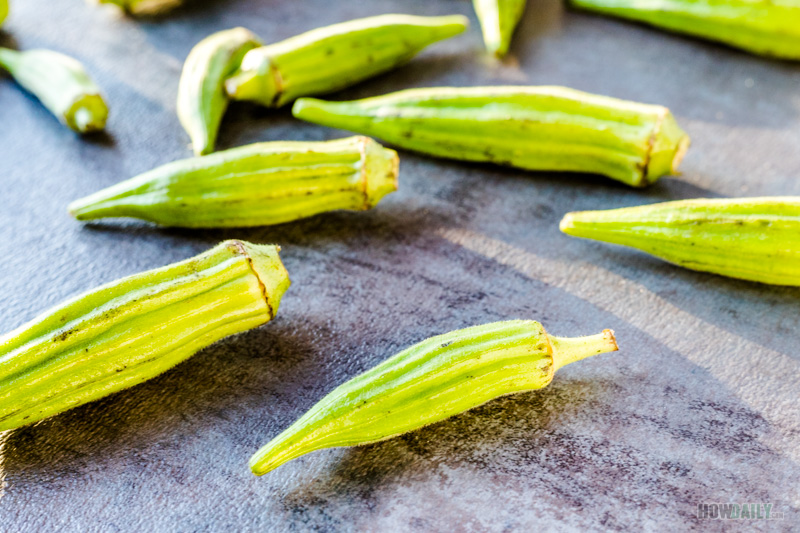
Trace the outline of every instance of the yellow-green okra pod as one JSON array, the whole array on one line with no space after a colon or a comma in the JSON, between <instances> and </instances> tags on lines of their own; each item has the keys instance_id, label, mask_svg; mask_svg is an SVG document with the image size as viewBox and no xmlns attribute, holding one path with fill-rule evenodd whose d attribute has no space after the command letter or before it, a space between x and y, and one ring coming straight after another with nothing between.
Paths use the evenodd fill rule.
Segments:
<instances>
[{"instance_id":1,"label":"yellow-green okra pod","mask_svg":"<svg viewBox=\"0 0 800 533\"><path fill-rule=\"evenodd\" d=\"M228 99L224 90L224 82L239 66L245 54L250 50L260 45L258 38L249 30L241 27L218 32L204 39L192 49L185 62L179 84L177 102L177 112L181 123L191 139L195 155L202 155L212 152L215 146L221 121L228 106Z\"/></svg>"},{"instance_id":2,"label":"yellow-green okra pod","mask_svg":"<svg viewBox=\"0 0 800 533\"><path fill-rule=\"evenodd\" d=\"M70 300L0 338L0 431L27 425L145 381L166 371L217 340L264 324L276 315L282 295L291 283L278 255L279 247L236 241L227 241L191 259L122 279Z\"/></svg>"},{"instance_id":3,"label":"yellow-green okra pod","mask_svg":"<svg viewBox=\"0 0 800 533\"><path fill-rule=\"evenodd\" d=\"M47 50L18 51L0 47L0 66L9 72L20 85L39 99L45 107L63 123L78 133L89 133L105 129L108 114L108 109L97 86L91 79L80 62L68 56Z\"/></svg>"},{"instance_id":4,"label":"yellow-green okra pod","mask_svg":"<svg viewBox=\"0 0 800 533\"><path fill-rule=\"evenodd\" d=\"M596 335L578 338L551 337L538 322L517 320L492 323L451 332L425 340L403 351L370 370L336 388L287 429L258 451L249 462L254 474L262 475L290 460L316 450L334 447L360 445L384 440L451 417L503 395L543 388L550 383L556 370L575 361L598 354L618 350L612 330L608 330Z\"/></svg>"},{"instance_id":5,"label":"yellow-green okra pod","mask_svg":"<svg viewBox=\"0 0 800 533\"><path fill-rule=\"evenodd\" d=\"M162 14L179 6L183 3L183 0L96 0L102 4L112 4L135 16L149 16Z\"/></svg>"},{"instance_id":6,"label":"yellow-green okra pod","mask_svg":"<svg viewBox=\"0 0 800 533\"><path fill-rule=\"evenodd\" d=\"M758 54L787 59L800 60L800 2L793 0L656 0L649 1L633 0L571 0L573 5L587 10L641 22L669 30L713 40Z\"/></svg>"},{"instance_id":7,"label":"yellow-green okra pod","mask_svg":"<svg viewBox=\"0 0 800 533\"><path fill-rule=\"evenodd\" d=\"M280 107L302 96L316 95L336 91L392 69L410 60L428 45L461 33L467 28L468 20L460 15L433 17L424 17L394 14L359 19L314 30L280 42L249 51L242 61L239 72L226 81L226 90L231 99L250 100L269 107Z\"/></svg>"},{"instance_id":8,"label":"yellow-green okra pod","mask_svg":"<svg viewBox=\"0 0 800 533\"><path fill-rule=\"evenodd\" d=\"M0 0L0 24L2 24L8 15L8 0Z\"/></svg>"},{"instance_id":9,"label":"yellow-green okra pod","mask_svg":"<svg viewBox=\"0 0 800 533\"><path fill-rule=\"evenodd\" d=\"M504 56L508 51L514 31L525 9L526 0L473 0L474 7L480 21L484 40L487 50L498 57Z\"/></svg>"},{"instance_id":10,"label":"yellow-green okra pod","mask_svg":"<svg viewBox=\"0 0 800 533\"><path fill-rule=\"evenodd\" d=\"M269 225L292 221L337 209L364 210L374 207L383 197L397 189L398 159L396 151L384 148L368 137L353 137L327 142L279 142L259 143L216 153L208 156L173 162L74 202L69 207L71 213L81 221L110 217L135 217L163 225L195 228L202 227L236 227Z\"/></svg>"},{"instance_id":11,"label":"yellow-green okra pod","mask_svg":"<svg viewBox=\"0 0 800 533\"><path fill-rule=\"evenodd\" d=\"M633 186L645 186L668 174L674 174L689 144L689 138L680 128L667 108L594 95L562 87L491 87L411 89L382 96L347 102L331 102L308 98L298 99L293 108L293 114L303 120L374 136L400 147L436 156L469 161L488 162L531 170L584 172L601 174Z\"/></svg>"},{"instance_id":12,"label":"yellow-green okra pod","mask_svg":"<svg viewBox=\"0 0 800 533\"><path fill-rule=\"evenodd\" d=\"M686 268L770 284L800 286L800 197L764 197L732 199L700 199L677 201L619 209L568 213L561 222L561 230L567 234L636 248Z\"/></svg>"}]
</instances>

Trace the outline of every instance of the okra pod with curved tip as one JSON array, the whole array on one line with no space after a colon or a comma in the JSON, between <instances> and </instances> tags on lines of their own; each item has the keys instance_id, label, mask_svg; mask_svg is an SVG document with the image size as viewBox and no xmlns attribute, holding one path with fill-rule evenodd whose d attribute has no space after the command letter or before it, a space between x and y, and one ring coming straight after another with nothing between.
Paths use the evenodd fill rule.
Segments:
<instances>
[{"instance_id":1,"label":"okra pod with curved tip","mask_svg":"<svg viewBox=\"0 0 800 533\"><path fill-rule=\"evenodd\" d=\"M385 15L355 20L314 30L278 43L251 50L243 59L239 72L226 81L225 88L232 99L254 101L269 107L280 107L301 96L315 95L336 91L392 69L410 60L428 45L461 33L467 28L468 22L464 16L421 17L406 15Z\"/></svg>"},{"instance_id":2,"label":"okra pod with curved tip","mask_svg":"<svg viewBox=\"0 0 800 533\"><path fill-rule=\"evenodd\" d=\"M179 6L183 3L183 0L96 0L102 4L112 4L135 16L150 16L162 14Z\"/></svg>"},{"instance_id":3,"label":"okra pod with curved tip","mask_svg":"<svg viewBox=\"0 0 800 533\"><path fill-rule=\"evenodd\" d=\"M207 156L170 163L72 203L68 209L81 221L109 217L135 217L168 226L193 227L234 227L271 225L290 221L337 209L365 210L375 206L383 197L397 189L398 158L396 153L365 137L353 137L329 142L282 142L260 143L221 152Z\"/></svg>"},{"instance_id":4,"label":"okra pod with curved tip","mask_svg":"<svg viewBox=\"0 0 800 533\"><path fill-rule=\"evenodd\" d=\"M38 98L46 108L68 127L79 133L88 133L103 130L106 124L108 109L97 86L91 79L79 61L62 54L47 50L17 51L0 47L0 66L9 72L20 85Z\"/></svg>"},{"instance_id":5,"label":"okra pod with curved tip","mask_svg":"<svg viewBox=\"0 0 800 533\"><path fill-rule=\"evenodd\" d=\"M209 251L188 260L119 280L80 296L52 309L30 322L0 338L0 432L27 425L145 381L164 372L217 340L264 324L275 317L282 295L291 283L278 255L278 247L227 240Z\"/></svg>"},{"instance_id":6,"label":"okra pod with curved tip","mask_svg":"<svg viewBox=\"0 0 800 533\"><path fill-rule=\"evenodd\" d=\"M800 286L800 197L766 197L731 199L701 199L677 201L619 209L568 213L561 222L561 230L567 234L636 248L686 268L737 278L771 284Z\"/></svg>"},{"instance_id":7,"label":"okra pod with curved tip","mask_svg":"<svg viewBox=\"0 0 800 533\"><path fill-rule=\"evenodd\" d=\"M633 186L647 185L668 174L674 174L689 144L689 138L680 128L667 108L594 95L562 87L490 87L412 89L381 96L348 102L330 102L309 98L298 99L293 108L293 116L315 123L374 136L400 147L446 158L493 163L531 170L584 172L601 174Z\"/></svg>"},{"instance_id":8,"label":"okra pod with curved tip","mask_svg":"<svg viewBox=\"0 0 800 533\"><path fill-rule=\"evenodd\" d=\"M583 9L645 23L654 26L719 42L757 54L785 59L800 60L800 3L796 0L656 0L649 1L635 0L572 0L572 4Z\"/></svg>"},{"instance_id":9,"label":"okra pod with curved tip","mask_svg":"<svg viewBox=\"0 0 800 533\"><path fill-rule=\"evenodd\" d=\"M185 62L179 84L177 103L177 112L181 123L189 135L196 155L203 155L214 151L220 123L228 105L228 99L224 90L224 82L239 66L245 54L250 50L260 45L258 38L249 30L240 27L218 32L204 39L192 49Z\"/></svg>"},{"instance_id":10,"label":"okra pod with curved tip","mask_svg":"<svg viewBox=\"0 0 800 533\"><path fill-rule=\"evenodd\" d=\"M526 0L473 0L474 7L480 21L484 40L487 50L498 57L503 57L508 51L514 31L525 9Z\"/></svg>"},{"instance_id":11,"label":"okra pod with curved tip","mask_svg":"<svg viewBox=\"0 0 800 533\"><path fill-rule=\"evenodd\" d=\"M548 385L559 368L589 356L618 350L612 330L607 330L597 335L579 338L562 338L550 336L538 322L517 320L493 323L451 332L425 340L403 351L370 370L336 388L287 429L258 451L249 462L254 474L262 475L295 458L318 449L372 443L415 430L466 411L503 395L543 388Z\"/></svg>"}]
</instances>

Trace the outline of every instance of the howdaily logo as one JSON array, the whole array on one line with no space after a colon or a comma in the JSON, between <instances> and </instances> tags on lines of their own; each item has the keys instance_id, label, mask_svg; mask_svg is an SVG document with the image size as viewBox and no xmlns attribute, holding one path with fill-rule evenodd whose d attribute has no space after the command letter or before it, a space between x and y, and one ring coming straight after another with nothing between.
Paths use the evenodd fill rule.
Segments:
<instances>
[{"instance_id":1,"label":"howdaily logo","mask_svg":"<svg viewBox=\"0 0 800 533\"><path fill-rule=\"evenodd\" d=\"M773 503L700 503L698 506L698 518L704 520L779 520L783 519L783 512L773 512Z\"/></svg>"}]
</instances>

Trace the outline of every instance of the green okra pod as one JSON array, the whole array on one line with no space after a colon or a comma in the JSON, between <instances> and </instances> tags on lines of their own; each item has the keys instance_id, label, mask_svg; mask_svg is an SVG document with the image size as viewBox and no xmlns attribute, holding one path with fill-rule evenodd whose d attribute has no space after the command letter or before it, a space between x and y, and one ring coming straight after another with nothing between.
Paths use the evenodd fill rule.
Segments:
<instances>
[{"instance_id":1,"label":"green okra pod","mask_svg":"<svg viewBox=\"0 0 800 533\"><path fill-rule=\"evenodd\" d=\"M196 227L234 227L271 225L295 220L338 209L365 210L375 206L383 197L397 189L398 159L396 152L385 148L367 137L353 137L327 142L279 142L259 143L197 158L173 162L74 202L69 207L71 213L81 221L109 217L135 217L166 226Z\"/></svg>"},{"instance_id":2,"label":"green okra pod","mask_svg":"<svg viewBox=\"0 0 800 533\"><path fill-rule=\"evenodd\" d=\"M0 24L2 24L7 17L8 15L9 10L8 5L8 0L0 0Z\"/></svg>"},{"instance_id":3,"label":"green okra pod","mask_svg":"<svg viewBox=\"0 0 800 533\"><path fill-rule=\"evenodd\" d=\"M342 89L389 70L408 61L430 44L463 33L469 22L462 16L423 17L393 14L359 19L314 30L280 42L249 51L243 60L239 71L226 81L225 88L231 99L250 100L269 107L280 107L299 97L327 93Z\"/></svg>"},{"instance_id":4,"label":"green okra pod","mask_svg":"<svg viewBox=\"0 0 800 533\"><path fill-rule=\"evenodd\" d=\"M122 279L70 300L0 338L0 431L27 425L145 381L165 371L221 338L259 326L275 317L282 295L291 283L278 255L279 247L227 240L209 251L188 260Z\"/></svg>"},{"instance_id":5,"label":"green okra pod","mask_svg":"<svg viewBox=\"0 0 800 533\"><path fill-rule=\"evenodd\" d=\"M215 146L221 121L228 105L228 99L224 90L224 82L239 66L245 54L250 50L260 45L259 38L247 29L240 27L218 32L204 39L193 48L185 61L178 88L177 111L181 124L190 136L195 154L202 155L212 152Z\"/></svg>"},{"instance_id":6,"label":"green okra pod","mask_svg":"<svg viewBox=\"0 0 800 533\"><path fill-rule=\"evenodd\" d=\"M484 40L487 50L498 57L504 57L508 51L514 31L521 18L525 8L526 0L473 0L473 4L481 25Z\"/></svg>"},{"instance_id":7,"label":"green okra pod","mask_svg":"<svg viewBox=\"0 0 800 533\"><path fill-rule=\"evenodd\" d=\"M674 174L689 145L689 138L680 128L667 108L594 95L562 87L490 87L411 89L382 96L347 102L330 102L309 98L298 99L293 108L293 116L315 123L374 136L400 147L446 158L493 163L532 170L584 172L601 174L633 186L645 186L668 174Z\"/></svg>"},{"instance_id":8,"label":"green okra pod","mask_svg":"<svg viewBox=\"0 0 800 533\"><path fill-rule=\"evenodd\" d=\"M800 197L766 197L731 199L700 199L677 201L620 209L568 213L561 222L561 230L567 234L636 248L680 266L695 270L715 273L730 277L779 285L800 286Z\"/></svg>"},{"instance_id":9,"label":"green okra pod","mask_svg":"<svg viewBox=\"0 0 800 533\"><path fill-rule=\"evenodd\" d=\"M787 59L800 60L800 2L793 0L657 0L650 1L632 0L571 0L573 5L591 11L645 23L654 26L719 42L757 54Z\"/></svg>"},{"instance_id":10,"label":"green okra pod","mask_svg":"<svg viewBox=\"0 0 800 533\"><path fill-rule=\"evenodd\" d=\"M184 0L95 0L101 4L111 4L115 5L134 16L152 16L161 14L176 8L182 4Z\"/></svg>"},{"instance_id":11,"label":"green okra pod","mask_svg":"<svg viewBox=\"0 0 800 533\"><path fill-rule=\"evenodd\" d=\"M336 388L287 429L258 451L249 462L254 474L262 475L295 458L318 449L366 444L396 436L448 418L504 395L542 388L548 385L559 368L589 356L618 350L612 330L608 330L596 335L578 338L551 337L538 322L517 320L493 323L451 332L425 340L403 351L370 370Z\"/></svg>"},{"instance_id":12,"label":"green okra pod","mask_svg":"<svg viewBox=\"0 0 800 533\"><path fill-rule=\"evenodd\" d=\"M0 66L9 72L20 85L39 99L45 107L63 123L76 132L84 134L104 130L108 115L108 109L97 86L91 79L82 65L75 59L59 53L47 50L18 51L0 47Z\"/></svg>"}]
</instances>

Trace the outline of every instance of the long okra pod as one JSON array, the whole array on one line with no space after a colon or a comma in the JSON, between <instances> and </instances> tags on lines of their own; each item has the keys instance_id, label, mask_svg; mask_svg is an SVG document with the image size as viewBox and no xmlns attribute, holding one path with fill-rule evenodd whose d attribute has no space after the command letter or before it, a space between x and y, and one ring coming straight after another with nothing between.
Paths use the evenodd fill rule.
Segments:
<instances>
[{"instance_id":1,"label":"long okra pod","mask_svg":"<svg viewBox=\"0 0 800 533\"><path fill-rule=\"evenodd\" d=\"M327 93L342 89L389 70L408 61L430 44L464 32L468 23L466 18L459 15L436 17L422 17L406 15L384 15L355 20L314 30L278 43L250 50L242 61L240 71L229 79L225 85L228 96L238 100L251 100L269 107L280 107L299 97Z\"/></svg>"},{"instance_id":2,"label":"long okra pod","mask_svg":"<svg viewBox=\"0 0 800 533\"><path fill-rule=\"evenodd\" d=\"M0 66L9 72L20 85L39 99L46 108L64 124L78 133L88 133L105 129L108 113L108 109L97 86L91 79L79 61L62 54L47 50L17 51L0 47Z\"/></svg>"},{"instance_id":3,"label":"long okra pod","mask_svg":"<svg viewBox=\"0 0 800 533\"><path fill-rule=\"evenodd\" d=\"M617 350L615 338L610 330L591 336L579 338L561 338L548 335L539 322L518 320L492 323L451 332L425 340L403 351L370 370L336 388L287 429L258 451L250 460L251 470L259 476L292 459L319 449L372 443L405 433L453 416L504 395L542 388L549 384L558 369L575 361L601 353Z\"/></svg>"},{"instance_id":4,"label":"long okra pod","mask_svg":"<svg viewBox=\"0 0 800 533\"><path fill-rule=\"evenodd\" d=\"M30 322L0 338L0 431L27 425L145 381L165 371L221 338L259 326L275 317L282 296L290 283L275 246L257 245L239 241L226 241L209 251L191 259L113 282L56 307Z\"/></svg>"},{"instance_id":5,"label":"long okra pod","mask_svg":"<svg viewBox=\"0 0 800 533\"><path fill-rule=\"evenodd\" d=\"M353 137L329 142L282 142L260 143L221 152L207 156L170 163L72 203L68 209L81 221L109 217L135 217L168 226L195 227L236 227L278 224L338 209L365 210L375 206L384 196L397 189L398 158L396 153L365 137Z\"/></svg>"},{"instance_id":6,"label":"long okra pod","mask_svg":"<svg viewBox=\"0 0 800 533\"><path fill-rule=\"evenodd\" d=\"M574 5L588 10L645 23L658 27L723 43L758 54L787 59L800 60L800 3L796 0L662 0L645 1L637 0L571 0Z\"/></svg>"},{"instance_id":7,"label":"long okra pod","mask_svg":"<svg viewBox=\"0 0 800 533\"><path fill-rule=\"evenodd\" d=\"M98 3L105 4L113 4L119 7L125 11L135 16L149 16L161 14L180 6L184 0L97 0Z\"/></svg>"},{"instance_id":8,"label":"long okra pod","mask_svg":"<svg viewBox=\"0 0 800 533\"><path fill-rule=\"evenodd\" d=\"M568 213L561 222L561 230L567 234L636 248L686 268L771 284L800 286L800 196L732 199L701 199L678 201L611 210Z\"/></svg>"},{"instance_id":9,"label":"long okra pod","mask_svg":"<svg viewBox=\"0 0 800 533\"><path fill-rule=\"evenodd\" d=\"M228 105L228 100L223 87L225 79L231 75L239 66L245 54L250 50L260 45L258 38L250 31L241 27L215 33L204 39L193 48L185 61L178 88L177 111L181 124L190 136L195 154L202 155L212 152L215 146L220 124Z\"/></svg>"},{"instance_id":10,"label":"long okra pod","mask_svg":"<svg viewBox=\"0 0 800 533\"><path fill-rule=\"evenodd\" d=\"M480 21L484 40L487 50L499 57L504 56L508 51L514 31L524 11L527 0L473 0L473 4Z\"/></svg>"},{"instance_id":11,"label":"long okra pod","mask_svg":"<svg viewBox=\"0 0 800 533\"><path fill-rule=\"evenodd\" d=\"M298 99L292 113L303 120L378 137L400 147L446 158L495 163L531 170L586 172L601 174L633 186L646 186L665 174L674 174L689 144L689 138L679 127L669 110L662 106L642 104L594 95L561 87L491 87L412 89L377 97L348 102L330 102L309 98Z\"/></svg>"}]
</instances>

